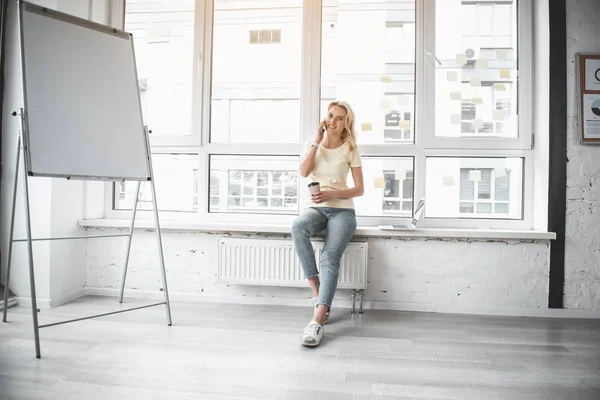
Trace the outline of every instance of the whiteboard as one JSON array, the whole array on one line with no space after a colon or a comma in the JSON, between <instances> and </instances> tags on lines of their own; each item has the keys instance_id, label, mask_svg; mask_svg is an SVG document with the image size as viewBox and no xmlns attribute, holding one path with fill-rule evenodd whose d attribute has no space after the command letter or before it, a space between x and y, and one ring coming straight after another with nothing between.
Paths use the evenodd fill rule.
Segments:
<instances>
[{"instance_id":1,"label":"whiteboard","mask_svg":"<svg viewBox=\"0 0 600 400\"><path fill-rule=\"evenodd\" d=\"M86 179L123 180L150 180L147 139L142 115L132 36L125 32L28 3L20 2L21 48L24 96L24 144L27 171L30 176L44 176Z\"/></svg>"}]
</instances>

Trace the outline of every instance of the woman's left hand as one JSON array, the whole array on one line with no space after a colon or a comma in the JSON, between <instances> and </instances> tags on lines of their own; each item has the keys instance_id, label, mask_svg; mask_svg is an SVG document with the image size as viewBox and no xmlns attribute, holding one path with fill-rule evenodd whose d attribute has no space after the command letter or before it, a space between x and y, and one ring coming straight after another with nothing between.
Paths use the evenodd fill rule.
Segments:
<instances>
[{"instance_id":1,"label":"woman's left hand","mask_svg":"<svg viewBox=\"0 0 600 400\"><path fill-rule=\"evenodd\" d=\"M321 191L314 193L311 197L313 202L317 204L318 204L329 201L336 198L336 194L335 191Z\"/></svg>"}]
</instances>

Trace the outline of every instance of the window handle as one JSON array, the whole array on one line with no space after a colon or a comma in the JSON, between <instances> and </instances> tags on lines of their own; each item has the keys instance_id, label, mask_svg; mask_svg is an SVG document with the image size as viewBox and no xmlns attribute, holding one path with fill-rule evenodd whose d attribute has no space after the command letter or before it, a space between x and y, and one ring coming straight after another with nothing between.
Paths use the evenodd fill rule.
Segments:
<instances>
[{"instance_id":1,"label":"window handle","mask_svg":"<svg viewBox=\"0 0 600 400\"><path fill-rule=\"evenodd\" d=\"M442 65L441 61L438 59L436 55L429 51L427 51L427 55L432 62L433 64L434 60L440 66Z\"/></svg>"}]
</instances>

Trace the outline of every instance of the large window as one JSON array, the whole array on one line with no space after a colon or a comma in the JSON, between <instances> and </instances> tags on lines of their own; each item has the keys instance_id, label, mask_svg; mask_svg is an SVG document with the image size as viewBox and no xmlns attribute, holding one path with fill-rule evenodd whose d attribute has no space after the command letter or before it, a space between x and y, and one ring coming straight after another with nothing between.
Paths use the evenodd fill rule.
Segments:
<instances>
[{"instance_id":1,"label":"large window","mask_svg":"<svg viewBox=\"0 0 600 400\"><path fill-rule=\"evenodd\" d=\"M159 208L174 218L239 222L290 222L309 202L307 182L297 171L304 142L312 139L332 100L346 100L356 112L355 125L363 161L365 195L354 200L360 224L390 223L395 219L411 216L418 198L427 198L422 226L495 227L531 228L531 200L523 188L532 181L532 74L532 0L390 0L383 2L348 0L212 0L126 0L125 29L134 35L144 118L150 130ZM113 185L112 216L131 207L134 184ZM143 185L138 199L147 205L151 198L147 185Z\"/></svg>"}]
</instances>

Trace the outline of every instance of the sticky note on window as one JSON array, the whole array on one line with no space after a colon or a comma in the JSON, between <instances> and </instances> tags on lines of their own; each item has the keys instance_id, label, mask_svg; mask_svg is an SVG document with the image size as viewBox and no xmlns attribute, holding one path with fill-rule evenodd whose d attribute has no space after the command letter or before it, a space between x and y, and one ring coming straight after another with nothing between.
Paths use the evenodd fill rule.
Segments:
<instances>
[{"instance_id":1,"label":"sticky note on window","mask_svg":"<svg viewBox=\"0 0 600 400\"><path fill-rule=\"evenodd\" d=\"M469 173L469 180L474 181L480 181L481 179L481 171L479 170L470 170Z\"/></svg>"},{"instance_id":2,"label":"sticky note on window","mask_svg":"<svg viewBox=\"0 0 600 400\"><path fill-rule=\"evenodd\" d=\"M473 97L472 99L472 103L478 105L484 104L483 103L483 99L480 97Z\"/></svg>"},{"instance_id":3,"label":"sticky note on window","mask_svg":"<svg viewBox=\"0 0 600 400\"><path fill-rule=\"evenodd\" d=\"M461 114L451 114L450 116L450 120L451 124L460 124L461 122Z\"/></svg>"},{"instance_id":4,"label":"sticky note on window","mask_svg":"<svg viewBox=\"0 0 600 400\"><path fill-rule=\"evenodd\" d=\"M380 80L381 82L386 83L390 83L392 80L391 76L386 74L385 75L381 75Z\"/></svg>"},{"instance_id":5,"label":"sticky note on window","mask_svg":"<svg viewBox=\"0 0 600 400\"><path fill-rule=\"evenodd\" d=\"M361 124L361 130L364 131L372 131L372 124L369 122L365 122Z\"/></svg>"},{"instance_id":6,"label":"sticky note on window","mask_svg":"<svg viewBox=\"0 0 600 400\"><path fill-rule=\"evenodd\" d=\"M398 105L401 106L405 106L409 105L409 97L407 96L398 96L397 99Z\"/></svg>"},{"instance_id":7,"label":"sticky note on window","mask_svg":"<svg viewBox=\"0 0 600 400\"><path fill-rule=\"evenodd\" d=\"M409 120L400 120L399 123L399 129L410 129L411 127L411 121Z\"/></svg>"},{"instance_id":8,"label":"sticky note on window","mask_svg":"<svg viewBox=\"0 0 600 400\"><path fill-rule=\"evenodd\" d=\"M452 100L460 100L462 99L461 92L457 91L452 91L454 92L450 92L450 96Z\"/></svg>"},{"instance_id":9,"label":"sticky note on window","mask_svg":"<svg viewBox=\"0 0 600 400\"><path fill-rule=\"evenodd\" d=\"M482 85L481 78L479 77L471 77L470 82L471 86L476 87L480 87Z\"/></svg>"},{"instance_id":10,"label":"sticky note on window","mask_svg":"<svg viewBox=\"0 0 600 400\"><path fill-rule=\"evenodd\" d=\"M507 172L505 168L495 168L494 173L496 178L505 177L507 176Z\"/></svg>"},{"instance_id":11,"label":"sticky note on window","mask_svg":"<svg viewBox=\"0 0 600 400\"><path fill-rule=\"evenodd\" d=\"M493 119L496 121L501 121L505 119L505 111L503 110L493 110Z\"/></svg>"},{"instance_id":12,"label":"sticky note on window","mask_svg":"<svg viewBox=\"0 0 600 400\"><path fill-rule=\"evenodd\" d=\"M391 107L391 103L390 99L386 98L382 99L381 99L380 103L381 109L390 109Z\"/></svg>"},{"instance_id":13,"label":"sticky note on window","mask_svg":"<svg viewBox=\"0 0 600 400\"><path fill-rule=\"evenodd\" d=\"M507 50L503 49L498 49L496 52L496 58L499 60L503 60L507 59Z\"/></svg>"},{"instance_id":14,"label":"sticky note on window","mask_svg":"<svg viewBox=\"0 0 600 400\"><path fill-rule=\"evenodd\" d=\"M481 119L475 119L471 122L474 129L482 129L484 126L483 120Z\"/></svg>"},{"instance_id":15,"label":"sticky note on window","mask_svg":"<svg viewBox=\"0 0 600 400\"><path fill-rule=\"evenodd\" d=\"M484 58L480 58L476 60L476 68L479 69L487 69L488 67L488 60Z\"/></svg>"},{"instance_id":16,"label":"sticky note on window","mask_svg":"<svg viewBox=\"0 0 600 400\"><path fill-rule=\"evenodd\" d=\"M464 53L460 53L456 55L456 61L458 65L462 67L463 66L467 63L467 57Z\"/></svg>"},{"instance_id":17,"label":"sticky note on window","mask_svg":"<svg viewBox=\"0 0 600 400\"><path fill-rule=\"evenodd\" d=\"M458 73L455 71L447 71L447 81L452 82L456 82L458 79Z\"/></svg>"},{"instance_id":18,"label":"sticky note on window","mask_svg":"<svg viewBox=\"0 0 600 400\"><path fill-rule=\"evenodd\" d=\"M501 69L500 68L499 73L500 78L508 79L511 78L511 71L508 69Z\"/></svg>"},{"instance_id":19,"label":"sticky note on window","mask_svg":"<svg viewBox=\"0 0 600 400\"><path fill-rule=\"evenodd\" d=\"M452 176L444 176L443 179L443 185L446 186L453 186L454 184L454 180Z\"/></svg>"},{"instance_id":20,"label":"sticky note on window","mask_svg":"<svg viewBox=\"0 0 600 400\"><path fill-rule=\"evenodd\" d=\"M506 91L506 86L504 84L500 83L495 83L494 86L494 90L499 91Z\"/></svg>"},{"instance_id":21,"label":"sticky note on window","mask_svg":"<svg viewBox=\"0 0 600 400\"><path fill-rule=\"evenodd\" d=\"M406 179L406 171L404 170L395 170L394 175L395 180L399 180L402 181Z\"/></svg>"},{"instance_id":22,"label":"sticky note on window","mask_svg":"<svg viewBox=\"0 0 600 400\"><path fill-rule=\"evenodd\" d=\"M374 179L374 187L377 188L384 188L385 186L385 179L382 177L378 177Z\"/></svg>"}]
</instances>

